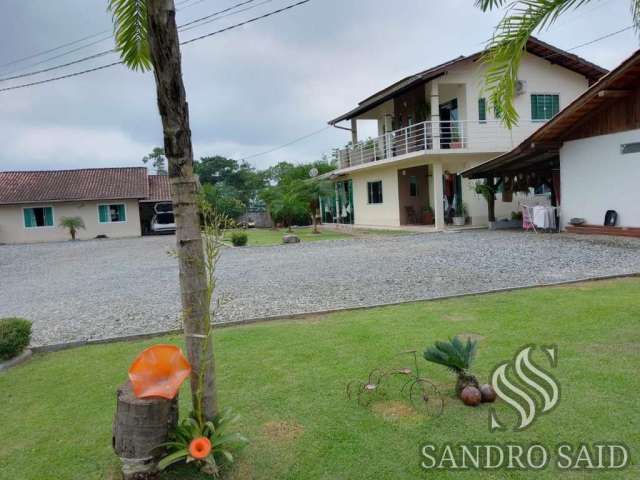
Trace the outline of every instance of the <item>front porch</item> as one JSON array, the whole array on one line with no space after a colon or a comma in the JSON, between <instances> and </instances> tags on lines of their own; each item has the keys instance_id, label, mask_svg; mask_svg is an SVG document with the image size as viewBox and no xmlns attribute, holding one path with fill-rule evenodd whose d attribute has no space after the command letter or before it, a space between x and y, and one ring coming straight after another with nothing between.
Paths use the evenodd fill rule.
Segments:
<instances>
[{"instance_id":1,"label":"front porch","mask_svg":"<svg viewBox=\"0 0 640 480\"><path fill-rule=\"evenodd\" d=\"M436 231L443 230L450 225L456 228L472 223L472 214L466 206L470 205L477 210L486 211L486 205L456 173L470 158L461 156L433 157L423 156L417 160L403 162L399 165L380 166L373 171L369 170L334 176L334 187L331 195L321 198L322 224L336 224L363 228L404 229L418 231Z\"/></svg>"}]
</instances>

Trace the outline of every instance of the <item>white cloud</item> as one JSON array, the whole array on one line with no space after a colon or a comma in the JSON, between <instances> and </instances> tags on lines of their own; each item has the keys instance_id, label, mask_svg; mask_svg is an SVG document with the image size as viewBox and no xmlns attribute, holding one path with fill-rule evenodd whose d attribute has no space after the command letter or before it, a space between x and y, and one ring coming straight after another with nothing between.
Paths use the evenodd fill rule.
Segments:
<instances>
[{"instance_id":1,"label":"white cloud","mask_svg":"<svg viewBox=\"0 0 640 480\"><path fill-rule=\"evenodd\" d=\"M141 159L149 150L147 145L136 142L128 135L120 131L103 129L95 130L76 127L56 127L46 126L39 127L14 128L3 147L7 160L3 161L3 168L10 170L38 169L81 168L121 166L141 166ZM26 163L24 159L30 159Z\"/></svg>"},{"instance_id":2,"label":"white cloud","mask_svg":"<svg viewBox=\"0 0 640 480\"><path fill-rule=\"evenodd\" d=\"M196 156L221 154L239 158L270 149L323 127L326 121L354 107L357 102L398 79L454 57L479 50L500 17L502 12L485 14L474 8L472 0L405 0L396 3L385 0L348 1L342 0L315 0L306 5L256 23L183 47L183 71L188 97ZM98 166L139 164L140 157L162 141L152 74L132 73L121 67L114 68L37 87L0 94L0 131L9 147L0 150L0 168L58 168L62 166ZM110 19L103 0L83 0L81 9L75 0L11 2L0 19L3 40L0 44L0 63L110 28ZM631 24L627 2L602 2L607 6L590 5L568 15L538 37L566 49ZM250 160L261 167L284 160L309 161L349 141L349 132L331 129L285 149ZM632 30L574 51L584 57L611 69L638 47ZM181 35L185 40L291 3L286 0L277 0ZM236 0L222 0L215 2L201 2L177 13L180 24L232 5ZM108 62L110 56L55 72L67 73ZM108 41L63 60L109 48L113 43ZM10 69L0 67L0 77ZM60 62L56 59L37 68ZM49 76L29 77L33 81Z\"/></svg>"}]
</instances>

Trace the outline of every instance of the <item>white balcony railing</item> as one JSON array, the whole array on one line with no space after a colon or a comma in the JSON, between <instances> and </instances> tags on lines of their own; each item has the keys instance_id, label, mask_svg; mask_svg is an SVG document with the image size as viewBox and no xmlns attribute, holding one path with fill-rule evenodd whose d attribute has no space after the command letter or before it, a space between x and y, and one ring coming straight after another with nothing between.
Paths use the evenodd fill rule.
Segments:
<instances>
[{"instance_id":1,"label":"white balcony railing","mask_svg":"<svg viewBox=\"0 0 640 480\"><path fill-rule=\"evenodd\" d=\"M427 153L461 153L502 152L510 150L539 127L541 123L530 122L521 124L508 131L499 121L447 121L435 122L427 121L393 131L381 136L363 141L334 151L334 157L337 161L340 169L403 156L421 155Z\"/></svg>"}]
</instances>

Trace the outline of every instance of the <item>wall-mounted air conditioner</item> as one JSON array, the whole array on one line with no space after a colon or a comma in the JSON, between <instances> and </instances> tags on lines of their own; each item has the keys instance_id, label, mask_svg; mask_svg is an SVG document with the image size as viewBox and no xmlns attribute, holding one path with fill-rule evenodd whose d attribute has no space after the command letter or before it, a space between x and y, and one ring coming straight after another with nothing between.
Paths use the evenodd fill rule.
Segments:
<instances>
[{"instance_id":1,"label":"wall-mounted air conditioner","mask_svg":"<svg viewBox=\"0 0 640 480\"><path fill-rule=\"evenodd\" d=\"M525 93L526 93L527 82L524 80L517 80L516 83L515 90L515 94L517 95L521 95Z\"/></svg>"}]
</instances>

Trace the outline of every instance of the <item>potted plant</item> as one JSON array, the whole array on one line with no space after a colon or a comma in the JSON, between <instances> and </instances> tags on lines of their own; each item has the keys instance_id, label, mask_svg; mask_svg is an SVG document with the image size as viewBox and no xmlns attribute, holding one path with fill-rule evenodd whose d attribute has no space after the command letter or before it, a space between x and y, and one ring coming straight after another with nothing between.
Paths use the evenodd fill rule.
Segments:
<instances>
[{"instance_id":1,"label":"potted plant","mask_svg":"<svg viewBox=\"0 0 640 480\"><path fill-rule=\"evenodd\" d=\"M432 208L428 205L427 205L423 208L422 213L422 223L425 225L431 225L435 223L434 213Z\"/></svg>"},{"instance_id":2,"label":"potted plant","mask_svg":"<svg viewBox=\"0 0 640 480\"><path fill-rule=\"evenodd\" d=\"M466 221L466 206L461 202L457 202L455 209L455 213L452 220L455 226L461 226L465 225Z\"/></svg>"}]
</instances>

